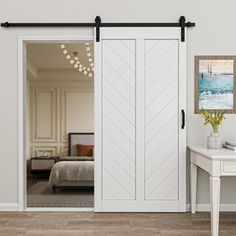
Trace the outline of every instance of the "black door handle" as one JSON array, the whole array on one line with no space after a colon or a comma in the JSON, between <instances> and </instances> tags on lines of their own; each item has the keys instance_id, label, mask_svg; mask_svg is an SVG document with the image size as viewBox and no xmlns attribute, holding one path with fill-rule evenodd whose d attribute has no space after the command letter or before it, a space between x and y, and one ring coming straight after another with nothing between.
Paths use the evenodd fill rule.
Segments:
<instances>
[{"instance_id":1,"label":"black door handle","mask_svg":"<svg viewBox=\"0 0 236 236\"><path fill-rule=\"evenodd\" d=\"M181 129L184 129L185 125L185 112L186 111L182 110L181 109L182 119Z\"/></svg>"}]
</instances>

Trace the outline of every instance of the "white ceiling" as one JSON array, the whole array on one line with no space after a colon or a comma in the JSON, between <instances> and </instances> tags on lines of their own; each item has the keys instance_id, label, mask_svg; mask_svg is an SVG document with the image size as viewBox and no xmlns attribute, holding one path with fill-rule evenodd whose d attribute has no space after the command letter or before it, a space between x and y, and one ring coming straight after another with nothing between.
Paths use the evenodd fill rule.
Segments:
<instances>
[{"instance_id":1,"label":"white ceiling","mask_svg":"<svg viewBox=\"0 0 236 236\"><path fill-rule=\"evenodd\" d=\"M62 52L62 50L60 47L60 43L28 43L27 46L27 60L31 62L37 69L73 69L73 65L71 65ZM73 52L78 52L78 55L80 63L87 67L90 66L88 60L86 51L85 46L85 40L84 42L78 43L64 43L62 42L66 47L67 50L70 55L73 55ZM92 55L93 57L93 42L90 42L90 46Z\"/></svg>"}]
</instances>

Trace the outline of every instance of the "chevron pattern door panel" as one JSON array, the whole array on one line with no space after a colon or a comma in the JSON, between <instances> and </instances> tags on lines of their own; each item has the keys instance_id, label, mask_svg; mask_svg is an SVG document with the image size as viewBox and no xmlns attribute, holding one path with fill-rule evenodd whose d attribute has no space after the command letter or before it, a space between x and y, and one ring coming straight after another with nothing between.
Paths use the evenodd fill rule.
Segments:
<instances>
[{"instance_id":1,"label":"chevron pattern door panel","mask_svg":"<svg viewBox=\"0 0 236 236\"><path fill-rule=\"evenodd\" d=\"M135 199L135 83L136 74L135 62L136 58L135 51L135 40L103 40L102 43L102 200L128 200Z\"/></svg>"},{"instance_id":2,"label":"chevron pattern door panel","mask_svg":"<svg viewBox=\"0 0 236 236\"><path fill-rule=\"evenodd\" d=\"M128 27L103 27L100 31L100 42L95 42L95 152L95 211L100 212L186 212L186 131L181 125L181 110L186 110L186 43L181 41L181 36L178 27L149 27L142 28Z\"/></svg>"},{"instance_id":3,"label":"chevron pattern door panel","mask_svg":"<svg viewBox=\"0 0 236 236\"><path fill-rule=\"evenodd\" d=\"M145 64L145 147L145 200L178 200L178 95L178 40L145 40L144 46Z\"/></svg>"}]
</instances>

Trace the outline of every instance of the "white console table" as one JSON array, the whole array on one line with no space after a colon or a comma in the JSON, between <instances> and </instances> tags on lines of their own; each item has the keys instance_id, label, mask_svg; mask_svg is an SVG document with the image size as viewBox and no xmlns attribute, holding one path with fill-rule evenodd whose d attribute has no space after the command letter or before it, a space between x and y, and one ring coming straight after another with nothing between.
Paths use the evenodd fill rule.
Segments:
<instances>
[{"instance_id":1,"label":"white console table","mask_svg":"<svg viewBox=\"0 0 236 236\"><path fill-rule=\"evenodd\" d=\"M197 173L197 166L209 173L210 191L211 215L211 236L219 236L219 219L220 197L220 176L236 176L236 152L226 149L216 150L193 146L189 146L190 152L191 177L191 212L194 213L196 212L196 205Z\"/></svg>"}]
</instances>

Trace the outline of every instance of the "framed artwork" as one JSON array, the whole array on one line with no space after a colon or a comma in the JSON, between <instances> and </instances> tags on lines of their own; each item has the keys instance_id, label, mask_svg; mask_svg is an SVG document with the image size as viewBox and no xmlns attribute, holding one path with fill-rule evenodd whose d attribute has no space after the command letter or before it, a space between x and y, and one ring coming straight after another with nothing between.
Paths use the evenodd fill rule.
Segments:
<instances>
[{"instance_id":1,"label":"framed artwork","mask_svg":"<svg viewBox=\"0 0 236 236\"><path fill-rule=\"evenodd\" d=\"M236 113L236 56L195 56L195 113L199 113L202 109L212 112L216 111L216 110L225 112L226 113Z\"/></svg>"}]
</instances>

